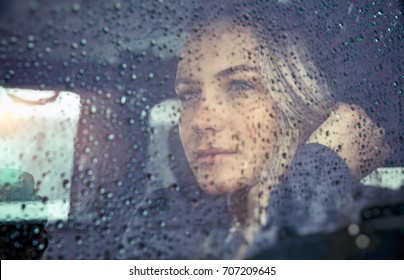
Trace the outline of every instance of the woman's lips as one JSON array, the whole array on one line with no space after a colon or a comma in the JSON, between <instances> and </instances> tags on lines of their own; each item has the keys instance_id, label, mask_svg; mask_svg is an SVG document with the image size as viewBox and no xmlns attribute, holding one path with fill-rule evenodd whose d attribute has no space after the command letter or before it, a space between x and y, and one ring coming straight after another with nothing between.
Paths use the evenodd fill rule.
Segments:
<instances>
[{"instance_id":1,"label":"woman's lips","mask_svg":"<svg viewBox=\"0 0 404 280\"><path fill-rule=\"evenodd\" d=\"M217 159L237 153L237 152L238 151L219 148L208 148L204 149L199 149L194 153L197 161L202 162L208 163L212 162Z\"/></svg>"}]
</instances>

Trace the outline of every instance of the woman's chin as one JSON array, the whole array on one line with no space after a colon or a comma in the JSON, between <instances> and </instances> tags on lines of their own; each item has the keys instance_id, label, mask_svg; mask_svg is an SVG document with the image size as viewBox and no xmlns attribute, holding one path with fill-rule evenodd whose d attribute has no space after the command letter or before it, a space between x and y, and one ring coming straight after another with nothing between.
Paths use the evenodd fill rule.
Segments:
<instances>
[{"instance_id":1,"label":"woman's chin","mask_svg":"<svg viewBox=\"0 0 404 280\"><path fill-rule=\"evenodd\" d=\"M242 188L241 184L226 182L222 182L218 180L208 182L206 181L202 182L198 182L202 190L207 193L213 195L219 195L230 194Z\"/></svg>"}]
</instances>

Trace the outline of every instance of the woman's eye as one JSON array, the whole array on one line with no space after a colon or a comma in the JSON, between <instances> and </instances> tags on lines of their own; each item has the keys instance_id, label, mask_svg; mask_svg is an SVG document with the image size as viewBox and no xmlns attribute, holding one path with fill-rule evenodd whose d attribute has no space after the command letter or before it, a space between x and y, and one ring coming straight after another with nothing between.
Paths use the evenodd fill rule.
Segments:
<instances>
[{"instance_id":1,"label":"woman's eye","mask_svg":"<svg viewBox=\"0 0 404 280\"><path fill-rule=\"evenodd\" d=\"M253 85L247 81L241 80L233 80L228 84L228 88L227 90L228 92L233 91L238 92L242 92L250 90L254 88L254 85Z\"/></svg>"},{"instance_id":2,"label":"woman's eye","mask_svg":"<svg viewBox=\"0 0 404 280\"><path fill-rule=\"evenodd\" d=\"M180 93L179 92L179 96L180 100L184 102L192 100L199 98L200 93L198 91L190 90L188 91L184 91Z\"/></svg>"}]
</instances>

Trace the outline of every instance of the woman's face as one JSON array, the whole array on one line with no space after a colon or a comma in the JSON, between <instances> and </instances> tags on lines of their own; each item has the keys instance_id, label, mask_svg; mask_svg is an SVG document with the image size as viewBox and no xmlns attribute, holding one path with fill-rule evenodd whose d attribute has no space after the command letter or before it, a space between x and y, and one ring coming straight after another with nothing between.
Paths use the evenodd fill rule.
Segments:
<instances>
[{"instance_id":1,"label":"woman's face","mask_svg":"<svg viewBox=\"0 0 404 280\"><path fill-rule=\"evenodd\" d=\"M188 43L182 53L182 58L178 66L176 81L176 92L182 103L183 108L179 125L180 135L189 164L201 188L208 193L215 194L229 193L244 187L257 185L264 167L268 161L273 160L272 156L278 131L278 115L274 108L274 103L269 95L259 68L258 46L253 36L247 28L235 28L225 23L221 23L209 28L201 36L194 36Z\"/></svg>"}]
</instances>

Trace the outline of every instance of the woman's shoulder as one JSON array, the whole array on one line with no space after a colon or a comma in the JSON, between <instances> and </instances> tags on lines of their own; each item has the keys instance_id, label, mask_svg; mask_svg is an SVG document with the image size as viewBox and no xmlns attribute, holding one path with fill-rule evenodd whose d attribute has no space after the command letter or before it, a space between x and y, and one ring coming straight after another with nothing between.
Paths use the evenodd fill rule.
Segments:
<instances>
[{"instance_id":1,"label":"woman's shoulder","mask_svg":"<svg viewBox=\"0 0 404 280\"><path fill-rule=\"evenodd\" d=\"M335 207L340 208L344 205L365 205L374 204L392 201L399 201L403 200L403 196L404 188L392 190L375 186L366 186L362 184L354 178L347 164L335 151L324 145L312 143L304 145L298 150L288 172L284 178L282 185L274 192L274 196L280 195L284 198L292 198L305 200L309 203L318 202L324 202L326 207ZM292 197L285 197L287 194L292 194Z\"/></svg>"},{"instance_id":2,"label":"woman's shoulder","mask_svg":"<svg viewBox=\"0 0 404 280\"><path fill-rule=\"evenodd\" d=\"M320 144L306 144L298 150L286 174L282 179L282 183L271 194L271 199L277 199L298 200L304 202L312 203L315 201L328 203L336 203L338 199L347 199L351 202L353 195L353 190L357 184L353 178L347 165L333 150ZM329 197L333 197L333 201L328 201Z\"/></svg>"},{"instance_id":3,"label":"woman's shoulder","mask_svg":"<svg viewBox=\"0 0 404 280\"><path fill-rule=\"evenodd\" d=\"M274 189L271 194L267 212L268 221L264 229L267 233L272 232L272 237L282 232L288 232L293 235L305 235L315 233L329 233L352 224L360 222L363 208L375 205L389 204L400 201L404 201L404 189L393 191L376 187L364 186L354 179L346 163L332 150L320 144L306 144L299 149L281 185Z\"/></svg>"}]
</instances>

